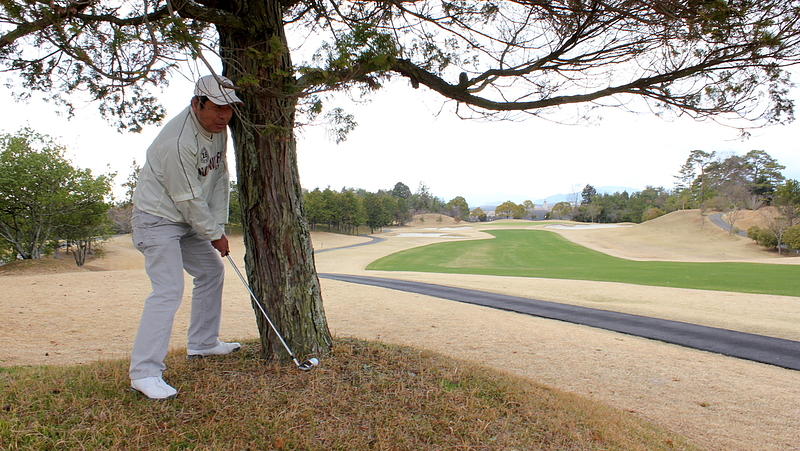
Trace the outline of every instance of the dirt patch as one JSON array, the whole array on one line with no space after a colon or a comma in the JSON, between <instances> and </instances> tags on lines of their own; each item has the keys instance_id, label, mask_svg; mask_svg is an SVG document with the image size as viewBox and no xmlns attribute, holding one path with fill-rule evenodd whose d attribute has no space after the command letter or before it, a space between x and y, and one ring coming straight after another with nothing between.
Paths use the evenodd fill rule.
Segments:
<instances>
[{"instance_id":1,"label":"dirt patch","mask_svg":"<svg viewBox=\"0 0 800 451\"><path fill-rule=\"evenodd\" d=\"M614 405L682 434L712 450L798 450L800 441L800 373L591 328L379 288L321 280L326 313L333 334L408 344L477 362ZM133 248L128 235L109 240L102 248L104 257L93 259L81 270L69 259L36 267L0 269L0 365L80 364L108 358L128 359L144 298L150 290L141 255ZM387 240L374 245L346 248L342 246L365 242L370 238L314 232L311 239L319 252L315 258L319 272L377 275L444 284L682 320L799 339L796 325L800 323L800 298L738 294L561 280L409 273L368 272L363 269L372 260L402 249L453 239L441 237L397 237L397 233L409 230L452 228L463 240L492 238L485 231L502 225L456 223L451 218L428 215L425 219L375 235ZM578 243L623 258L692 261L759 261L795 265L799 260L760 250L745 238L727 235L694 211L674 213L631 228L553 231ZM245 290L230 270L224 293L223 339L257 338L256 321ZM174 348L184 348L190 302L188 291L178 313L171 343ZM240 266L244 251L241 240L232 241L232 253ZM513 227L544 228L549 222L523 223L515 220Z\"/></svg>"}]
</instances>

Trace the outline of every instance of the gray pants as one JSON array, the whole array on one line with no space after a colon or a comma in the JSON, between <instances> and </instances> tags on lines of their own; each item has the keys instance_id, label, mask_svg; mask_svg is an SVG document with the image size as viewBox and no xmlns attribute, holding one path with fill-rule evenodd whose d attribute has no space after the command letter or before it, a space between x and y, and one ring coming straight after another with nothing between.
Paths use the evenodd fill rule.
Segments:
<instances>
[{"instance_id":1,"label":"gray pants","mask_svg":"<svg viewBox=\"0 0 800 451\"><path fill-rule=\"evenodd\" d=\"M131 379L160 376L165 369L164 359L167 353L175 314L181 303L184 287L183 269L194 278L187 349L198 350L210 349L216 346L220 328L220 324L224 268L221 257L208 240L200 238L188 224L175 222L134 209L132 220L132 237L134 245L144 255L146 272L151 281L152 291L146 299L132 353L129 373Z\"/></svg>"}]
</instances>

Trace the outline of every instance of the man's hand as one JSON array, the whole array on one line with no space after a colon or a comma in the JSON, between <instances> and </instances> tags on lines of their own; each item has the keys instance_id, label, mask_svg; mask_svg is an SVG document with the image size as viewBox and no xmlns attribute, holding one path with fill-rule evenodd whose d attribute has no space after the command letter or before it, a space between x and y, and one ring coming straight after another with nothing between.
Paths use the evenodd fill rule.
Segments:
<instances>
[{"instance_id":1,"label":"man's hand","mask_svg":"<svg viewBox=\"0 0 800 451\"><path fill-rule=\"evenodd\" d=\"M229 244L227 237L223 234L219 239L211 241L212 246L219 251L222 257L226 256L230 253Z\"/></svg>"}]
</instances>

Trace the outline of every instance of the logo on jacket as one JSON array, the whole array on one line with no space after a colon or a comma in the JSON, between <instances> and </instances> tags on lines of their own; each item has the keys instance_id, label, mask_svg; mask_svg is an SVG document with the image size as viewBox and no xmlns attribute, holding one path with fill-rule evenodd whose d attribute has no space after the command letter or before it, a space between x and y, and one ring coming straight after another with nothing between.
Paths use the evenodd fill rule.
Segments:
<instances>
[{"instance_id":1,"label":"logo on jacket","mask_svg":"<svg viewBox=\"0 0 800 451\"><path fill-rule=\"evenodd\" d=\"M223 162L223 152L219 150L213 158L210 157L206 149L201 149L201 161L205 166L198 168L199 175L204 177L208 175L210 171L214 170L222 166Z\"/></svg>"}]
</instances>

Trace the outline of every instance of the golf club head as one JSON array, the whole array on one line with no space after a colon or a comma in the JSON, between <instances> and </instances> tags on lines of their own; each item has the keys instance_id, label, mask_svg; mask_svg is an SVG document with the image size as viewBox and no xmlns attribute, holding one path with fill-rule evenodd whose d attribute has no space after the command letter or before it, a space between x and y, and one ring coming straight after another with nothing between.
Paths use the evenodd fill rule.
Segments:
<instances>
[{"instance_id":1,"label":"golf club head","mask_svg":"<svg viewBox=\"0 0 800 451\"><path fill-rule=\"evenodd\" d=\"M319 360L316 358L311 358L301 363L297 363L297 368L302 371L309 371L315 367L319 365Z\"/></svg>"}]
</instances>

